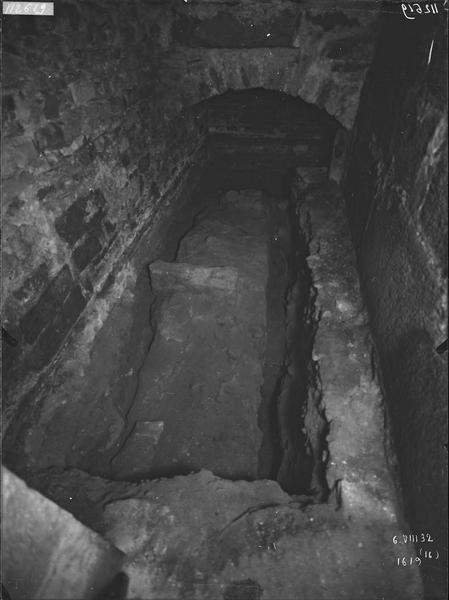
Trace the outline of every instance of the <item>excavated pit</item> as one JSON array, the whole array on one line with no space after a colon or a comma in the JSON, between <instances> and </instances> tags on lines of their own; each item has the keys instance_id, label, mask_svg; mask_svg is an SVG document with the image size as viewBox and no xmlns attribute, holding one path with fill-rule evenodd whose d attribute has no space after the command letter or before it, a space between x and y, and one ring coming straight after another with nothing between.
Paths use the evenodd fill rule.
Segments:
<instances>
[{"instance_id":1,"label":"excavated pit","mask_svg":"<svg viewBox=\"0 0 449 600\"><path fill-rule=\"evenodd\" d=\"M136 303L149 308L149 324L138 318L147 348L130 370L135 388L114 400L114 406L120 417L121 433L99 460L91 450L86 459L80 444L74 454L73 465L115 480L135 481L145 478L171 477L207 469L221 477L233 480L274 479L289 493L311 495L319 501L325 500L329 492L325 476L327 423L322 409L319 376L312 354L316 320L313 283L307 263L307 243L292 201L292 182L298 164L320 169L329 163L337 123L321 110L284 94L258 89L241 92L229 92L197 105L196 112L207 116L208 134L207 149L208 159L197 187L180 212L163 248L146 267L137 290Z\"/></svg>"},{"instance_id":2,"label":"excavated pit","mask_svg":"<svg viewBox=\"0 0 449 600\"><path fill-rule=\"evenodd\" d=\"M317 321L314 306L315 293L307 261L308 247L292 198L292 185L298 165L325 172L330 160L337 122L321 109L282 93L256 89L239 92L229 92L200 103L192 110L207 123L206 162L198 166L197 183L180 191L177 207L136 244L130 272L130 284L119 290L108 319L98 327L103 299L114 296L114 276L105 286L80 338L53 372L52 381L40 389L35 411L16 422L8 431L7 464L29 481L49 467L76 468L111 480L130 481L182 475L206 469L229 480L273 479L289 493L310 495L324 501L329 491L325 479L327 423L322 409L319 375L311 354ZM86 352L82 336L98 329L93 343Z\"/></svg>"},{"instance_id":3,"label":"excavated pit","mask_svg":"<svg viewBox=\"0 0 449 600\"><path fill-rule=\"evenodd\" d=\"M422 597L417 569L397 569L397 551L391 539L406 531L399 515L385 455L384 415L379 387L373 377L366 319L359 303L358 281L349 235L337 188L328 182L324 169L297 170L291 187L290 172L273 170L268 183L265 171L237 169L222 162L220 183L212 166L173 227L166 248L143 268L132 305L134 318L128 358L134 360L133 385L117 387L115 399L119 436L105 444L100 421L85 420L76 446L72 447L72 468L54 465L26 473L26 483L46 496L123 552L124 589L114 586L103 598L167 598L217 600L245 597L320 600L384 597L408 600ZM100 364L108 347L102 344L94 355ZM128 362L122 377L128 379ZM91 450L82 455L88 441Z\"/></svg>"}]
</instances>

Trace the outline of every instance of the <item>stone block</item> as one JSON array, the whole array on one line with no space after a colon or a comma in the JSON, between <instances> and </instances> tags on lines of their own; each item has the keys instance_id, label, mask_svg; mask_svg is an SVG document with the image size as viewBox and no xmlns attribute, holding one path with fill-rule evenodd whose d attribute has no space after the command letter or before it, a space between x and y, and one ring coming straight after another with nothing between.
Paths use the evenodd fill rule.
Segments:
<instances>
[{"instance_id":1,"label":"stone block","mask_svg":"<svg viewBox=\"0 0 449 600\"><path fill-rule=\"evenodd\" d=\"M86 303L86 301L82 294L79 286L76 286L69 295L56 315L48 329L47 333L51 335L52 343L56 350L62 342L82 311Z\"/></svg>"},{"instance_id":2,"label":"stone block","mask_svg":"<svg viewBox=\"0 0 449 600\"><path fill-rule=\"evenodd\" d=\"M156 291L191 288L196 289L200 291L213 288L217 290L232 294L236 292L238 277L238 273L237 269L229 267L210 267L196 266L183 263L168 263L161 261L156 261L149 266L152 287Z\"/></svg>"},{"instance_id":3,"label":"stone block","mask_svg":"<svg viewBox=\"0 0 449 600\"><path fill-rule=\"evenodd\" d=\"M85 230L84 223L84 215L85 203L83 197L75 202L60 216L55 219L55 228L61 238L71 245L75 244L83 234Z\"/></svg>"},{"instance_id":4,"label":"stone block","mask_svg":"<svg viewBox=\"0 0 449 600\"><path fill-rule=\"evenodd\" d=\"M50 120L59 118L59 102L57 96L53 94L44 93L45 102L44 105L44 114L46 118Z\"/></svg>"},{"instance_id":5,"label":"stone block","mask_svg":"<svg viewBox=\"0 0 449 600\"><path fill-rule=\"evenodd\" d=\"M89 264L99 253L103 249L97 237L89 235L83 243L74 250L73 254L73 258L76 265L79 270L83 271Z\"/></svg>"},{"instance_id":6,"label":"stone block","mask_svg":"<svg viewBox=\"0 0 449 600\"><path fill-rule=\"evenodd\" d=\"M20 327L24 340L30 344L34 343L38 336L48 325L52 320L56 311L60 310L61 305L68 294L71 288L73 281L69 268L65 265L43 293L35 306L28 311L21 321Z\"/></svg>"},{"instance_id":7,"label":"stone block","mask_svg":"<svg viewBox=\"0 0 449 600\"><path fill-rule=\"evenodd\" d=\"M325 11L314 14L309 14L308 17L311 23L320 27L326 32L335 29L351 30L353 28L357 29L360 28L360 22L349 13L347 13L343 10L333 10L331 11Z\"/></svg>"},{"instance_id":8,"label":"stone block","mask_svg":"<svg viewBox=\"0 0 449 600\"><path fill-rule=\"evenodd\" d=\"M140 158L138 162L138 167L140 172L145 172L148 170L150 163L149 154L147 154Z\"/></svg>"},{"instance_id":9,"label":"stone block","mask_svg":"<svg viewBox=\"0 0 449 600\"><path fill-rule=\"evenodd\" d=\"M120 161L124 167L126 167L130 164L130 160L129 156L127 152L123 152L120 156Z\"/></svg>"},{"instance_id":10,"label":"stone block","mask_svg":"<svg viewBox=\"0 0 449 600\"><path fill-rule=\"evenodd\" d=\"M113 223L107 220L105 220L104 225L106 232L108 235L112 235L116 229L116 225Z\"/></svg>"},{"instance_id":11,"label":"stone block","mask_svg":"<svg viewBox=\"0 0 449 600\"><path fill-rule=\"evenodd\" d=\"M66 109L62 111L61 119L63 123L64 131L67 144L69 144L79 136L82 134L83 128L82 114L83 110L79 107L68 110Z\"/></svg>"},{"instance_id":12,"label":"stone block","mask_svg":"<svg viewBox=\"0 0 449 600\"><path fill-rule=\"evenodd\" d=\"M99 228L99 224L102 219L105 200L101 190L97 189L78 199L61 215L55 219L55 227L60 237L72 246L79 240L86 231L91 231Z\"/></svg>"},{"instance_id":13,"label":"stone block","mask_svg":"<svg viewBox=\"0 0 449 600\"><path fill-rule=\"evenodd\" d=\"M42 292L43 290L49 282L48 266L43 262L30 276L26 278L24 284L12 294L19 302L25 303Z\"/></svg>"},{"instance_id":14,"label":"stone block","mask_svg":"<svg viewBox=\"0 0 449 600\"><path fill-rule=\"evenodd\" d=\"M4 124L2 132L3 134L3 138L6 140L14 138L17 139L24 134L24 128L22 124L17 120L11 120L13 121L8 121Z\"/></svg>"},{"instance_id":15,"label":"stone block","mask_svg":"<svg viewBox=\"0 0 449 600\"><path fill-rule=\"evenodd\" d=\"M86 135L90 135L94 131L103 132L105 128L109 128L111 125L111 115L112 113L109 101L96 101L89 104L85 110L85 118L83 131Z\"/></svg>"},{"instance_id":16,"label":"stone block","mask_svg":"<svg viewBox=\"0 0 449 600\"><path fill-rule=\"evenodd\" d=\"M64 134L62 128L57 123L50 123L37 130L35 134L35 140L39 151L50 150L55 150L63 147L65 144Z\"/></svg>"},{"instance_id":17,"label":"stone block","mask_svg":"<svg viewBox=\"0 0 449 600\"><path fill-rule=\"evenodd\" d=\"M5 143L2 155L2 175L6 178L11 176L16 171L27 167L27 166L38 158L38 154L35 147L31 141L26 140L16 143Z\"/></svg>"},{"instance_id":18,"label":"stone block","mask_svg":"<svg viewBox=\"0 0 449 600\"><path fill-rule=\"evenodd\" d=\"M41 201L45 199L48 195L56 191L56 187L54 185L50 185L42 188L37 191L37 196L39 201Z\"/></svg>"},{"instance_id":19,"label":"stone block","mask_svg":"<svg viewBox=\"0 0 449 600\"><path fill-rule=\"evenodd\" d=\"M35 177L29 173L25 172L20 172L13 177L2 181L2 193L3 209L8 208L9 212L9 205L13 203L16 198L20 206L14 207L13 212L8 214L13 214L24 206L24 201L18 197L31 185L35 186Z\"/></svg>"},{"instance_id":20,"label":"stone block","mask_svg":"<svg viewBox=\"0 0 449 600\"><path fill-rule=\"evenodd\" d=\"M51 360L58 350L72 327L81 313L86 304L86 300L82 295L80 287L76 286L72 291L61 307L59 306L52 315L52 319L42 331L37 343L34 347L32 355L30 359L30 368L36 371L40 370Z\"/></svg>"},{"instance_id":21,"label":"stone block","mask_svg":"<svg viewBox=\"0 0 449 600\"><path fill-rule=\"evenodd\" d=\"M64 264L64 266L53 281L50 288L53 296L57 302L62 302L66 297L72 286L73 280L68 266Z\"/></svg>"},{"instance_id":22,"label":"stone block","mask_svg":"<svg viewBox=\"0 0 449 600\"><path fill-rule=\"evenodd\" d=\"M82 294L79 286L76 286L69 295L65 301L63 305L63 313L68 325L71 326L73 325L84 308L86 304L86 300Z\"/></svg>"},{"instance_id":23,"label":"stone block","mask_svg":"<svg viewBox=\"0 0 449 600\"><path fill-rule=\"evenodd\" d=\"M32 354L30 360L30 371L39 371L45 367L55 355L68 332L67 322L62 312L57 312L53 317L53 319L42 332L33 348Z\"/></svg>"},{"instance_id":24,"label":"stone block","mask_svg":"<svg viewBox=\"0 0 449 600\"><path fill-rule=\"evenodd\" d=\"M98 597L120 570L124 556L118 549L78 521L69 513L34 490L27 487L25 483L2 466L2 481L3 503L2 510L2 583L12 598L33 599L56 599L60 600L77 598L92 599Z\"/></svg>"},{"instance_id":25,"label":"stone block","mask_svg":"<svg viewBox=\"0 0 449 600\"><path fill-rule=\"evenodd\" d=\"M86 105L89 101L95 98L95 88L93 82L82 80L81 80L70 83L68 86L72 96L74 103L78 106L82 105Z\"/></svg>"},{"instance_id":26,"label":"stone block","mask_svg":"<svg viewBox=\"0 0 449 600\"><path fill-rule=\"evenodd\" d=\"M85 137L81 146L77 152L77 157L83 167L89 167L95 159L96 153L96 149L94 143L89 139Z\"/></svg>"}]
</instances>

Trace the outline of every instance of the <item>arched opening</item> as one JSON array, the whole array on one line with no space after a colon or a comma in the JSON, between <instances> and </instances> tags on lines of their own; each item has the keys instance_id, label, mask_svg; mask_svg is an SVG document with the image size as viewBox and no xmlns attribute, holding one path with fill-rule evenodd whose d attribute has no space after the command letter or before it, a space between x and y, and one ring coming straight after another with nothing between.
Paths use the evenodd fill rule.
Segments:
<instances>
[{"instance_id":1,"label":"arched opening","mask_svg":"<svg viewBox=\"0 0 449 600\"><path fill-rule=\"evenodd\" d=\"M208 131L209 167L213 178L223 187L227 185L222 175L226 173L228 179L232 173L234 187L254 187L264 189L270 193L279 193L280 180L298 166L327 169L330 163L333 143L336 131L341 128L337 121L323 110L314 105L284 93L260 88L248 89L250 90L230 91L199 103L196 110L205 112Z\"/></svg>"}]
</instances>

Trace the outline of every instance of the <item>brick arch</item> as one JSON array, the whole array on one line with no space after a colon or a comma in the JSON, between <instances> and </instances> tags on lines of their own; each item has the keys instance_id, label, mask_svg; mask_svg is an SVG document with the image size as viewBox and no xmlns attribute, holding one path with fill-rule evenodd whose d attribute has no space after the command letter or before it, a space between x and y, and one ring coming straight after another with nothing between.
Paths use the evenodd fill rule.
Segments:
<instances>
[{"instance_id":1,"label":"brick arch","mask_svg":"<svg viewBox=\"0 0 449 600\"><path fill-rule=\"evenodd\" d=\"M177 112L189 106L230 90L241 90L257 88L283 92L294 97L298 97L307 102L325 110L347 129L351 129L355 119L363 78L337 77L324 59L311 60L302 58L301 52L297 49L278 48L274 50L268 49L247 50L237 55L232 50L210 51L189 66L188 57L185 71L177 70L178 78L173 84L173 92L177 97L172 108Z\"/></svg>"}]
</instances>

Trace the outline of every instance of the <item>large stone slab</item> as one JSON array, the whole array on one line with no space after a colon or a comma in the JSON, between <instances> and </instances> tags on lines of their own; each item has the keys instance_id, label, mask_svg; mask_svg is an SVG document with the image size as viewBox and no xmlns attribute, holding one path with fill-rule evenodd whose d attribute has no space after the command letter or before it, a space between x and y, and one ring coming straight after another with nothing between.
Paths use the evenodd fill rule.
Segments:
<instances>
[{"instance_id":1,"label":"large stone slab","mask_svg":"<svg viewBox=\"0 0 449 600\"><path fill-rule=\"evenodd\" d=\"M12 598L35 600L91 599L98 596L120 570L124 554L97 534L83 525L70 514L37 492L27 487L25 483L7 469L2 466L2 582Z\"/></svg>"},{"instance_id":2,"label":"large stone slab","mask_svg":"<svg viewBox=\"0 0 449 600\"><path fill-rule=\"evenodd\" d=\"M184 474L206 467L222 477L255 479L258 475L258 454L262 437L258 424L266 340L266 290L268 278L268 214L260 193L244 191L227 194L219 206L212 206L202 215L180 244L177 261L172 263L157 262L150 265L151 281L158 300L153 316L156 331L146 360L139 374L139 387L134 404L128 416L129 434L113 463L114 478L129 479ZM135 422L163 422L163 431L157 441L136 433Z\"/></svg>"}]
</instances>

